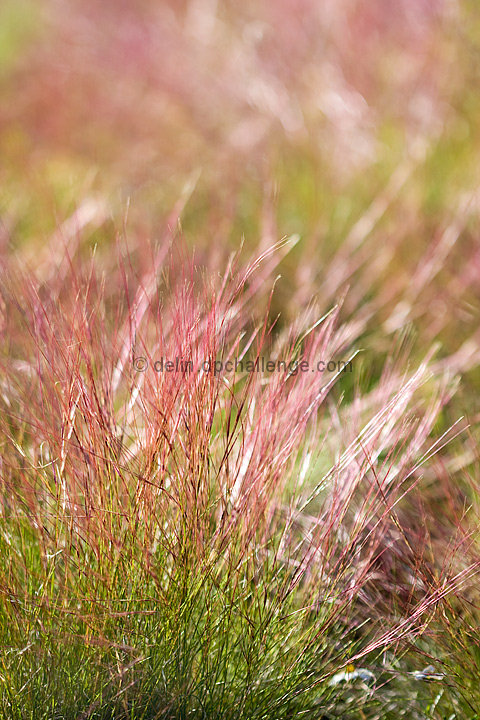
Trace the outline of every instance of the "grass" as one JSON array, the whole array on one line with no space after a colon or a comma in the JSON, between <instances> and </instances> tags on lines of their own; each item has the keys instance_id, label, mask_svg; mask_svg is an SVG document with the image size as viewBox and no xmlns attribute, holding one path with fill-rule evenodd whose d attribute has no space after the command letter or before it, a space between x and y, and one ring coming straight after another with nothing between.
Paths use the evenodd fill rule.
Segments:
<instances>
[{"instance_id":1,"label":"grass","mask_svg":"<svg viewBox=\"0 0 480 720\"><path fill-rule=\"evenodd\" d=\"M400 2L395 11L380 3L324 5L267 1L262 8L190 0L182 4L43 2L36 8L41 27L36 36L23 18L26 6L8 6L0 120L2 215L0 241L0 705L2 717L23 720L236 718L471 719L478 718L478 414L475 402L479 382L477 240L475 55L478 35L469 5ZM246 362L279 362L298 371L247 368ZM318 370L318 362L351 362L350 371ZM211 367L237 359L244 365L216 372Z\"/></svg>"},{"instance_id":2,"label":"grass","mask_svg":"<svg viewBox=\"0 0 480 720\"><path fill-rule=\"evenodd\" d=\"M184 258L160 246L149 271L139 277L127 259L119 257L116 296L108 298L94 261L66 261L45 284L26 272L5 272L8 348L4 352L2 554L8 560L2 572L2 619L4 656L1 699L6 717L186 717L286 717L336 707L339 699L328 679L352 661L378 657L406 637L415 637L442 599L476 568L475 561L453 574L449 549L441 562L428 562L430 543L415 508L420 469L446 438L431 440L432 428L451 390L428 376L428 361L408 376L392 365L370 394L357 395L349 405L328 402L331 389L342 377L319 372L218 374L204 370L204 358L275 356L309 363L347 351L352 339L339 322L337 310L312 325L275 336L267 315L255 326L252 310L279 245L242 271L235 258L216 288ZM190 371L155 372L153 357L189 360ZM160 259L168 262L163 282L156 284ZM245 318L251 316L252 331L244 336Z\"/></svg>"}]
</instances>

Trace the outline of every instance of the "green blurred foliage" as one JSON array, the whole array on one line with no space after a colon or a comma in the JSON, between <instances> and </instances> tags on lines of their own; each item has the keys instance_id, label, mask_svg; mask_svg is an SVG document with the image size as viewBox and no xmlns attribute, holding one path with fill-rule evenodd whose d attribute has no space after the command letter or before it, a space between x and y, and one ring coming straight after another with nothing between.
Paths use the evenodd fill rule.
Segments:
<instances>
[{"instance_id":1,"label":"green blurred foliage","mask_svg":"<svg viewBox=\"0 0 480 720\"><path fill-rule=\"evenodd\" d=\"M41 26L41 15L39 11L39 3L32 0L2 0L0 7L0 78L4 78L21 58L23 50L37 33L39 33Z\"/></svg>"}]
</instances>

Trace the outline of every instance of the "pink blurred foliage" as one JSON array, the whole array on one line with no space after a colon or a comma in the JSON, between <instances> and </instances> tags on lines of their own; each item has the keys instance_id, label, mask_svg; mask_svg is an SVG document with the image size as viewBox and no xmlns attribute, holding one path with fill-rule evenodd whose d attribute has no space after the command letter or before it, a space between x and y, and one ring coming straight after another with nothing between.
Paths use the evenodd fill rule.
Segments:
<instances>
[{"instance_id":1,"label":"pink blurred foliage","mask_svg":"<svg viewBox=\"0 0 480 720\"><path fill-rule=\"evenodd\" d=\"M328 146L318 134L326 122L330 141L341 150L331 158L346 169L371 160L378 109L404 117L412 132L426 135L435 124L435 110L448 88L447 66L438 59L436 42L446 10L442 2L357 3L273 2L241 5L196 0L180 5L172 3L101 2L63 3L46 0L42 3L50 30L48 44L40 41L24 61L17 89L17 101L6 117L26 125L39 142L64 146L98 160L122 160L124 169L131 172L156 159L174 157L194 163L225 159L225 153L255 161L252 153L262 154L276 136L291 142L321 143L315 151L328 154Z\"/></svg>"}]
</instances>

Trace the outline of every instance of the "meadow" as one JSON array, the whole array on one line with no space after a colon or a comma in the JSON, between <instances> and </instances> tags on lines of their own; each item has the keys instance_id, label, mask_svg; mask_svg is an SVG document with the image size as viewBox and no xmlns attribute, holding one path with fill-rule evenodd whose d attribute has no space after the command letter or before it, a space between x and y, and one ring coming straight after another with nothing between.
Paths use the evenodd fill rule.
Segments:
<instances>
[{"instance_id":1,"label":"meadow","mask_svg":"<svg viewBox=\"0 0 480 720\"><path fill-rule=\"evenodd\" d=\"M478 173L480 142L480 20L475 3L457 0L323 0L224 1L210 0L2 0L0 11L0 715L5 720L331 720L335 719L479 720L480 716L480 499L478 394L480 390L480 265Z\"/></svg>"}]
</instances>

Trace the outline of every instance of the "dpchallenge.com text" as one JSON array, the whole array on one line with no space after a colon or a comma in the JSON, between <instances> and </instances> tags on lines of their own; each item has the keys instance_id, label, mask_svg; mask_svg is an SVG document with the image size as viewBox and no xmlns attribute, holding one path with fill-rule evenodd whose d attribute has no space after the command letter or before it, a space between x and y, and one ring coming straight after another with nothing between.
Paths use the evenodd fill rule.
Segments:
<instances>
[{"instance_id":1,"label":"dpchallenge.com text","mask_svg":"<svg viewBox=\"0 0 480 720\"><path fill-rule=\"evenodd\" d=\"M189 374L196 370L217 375L225 373L269 373L282 372L291 375L308 372L327 372L331 373L346 372L352 372L353 368L352 360L327 360L321 359L312 363L306 360L278 360L268 359L262 356L255 359L234 358L225 360L217 359L207 359L198 363L181 357L170 359L162 357L154 361L144 356L136 356L133 360L134 369L138 372L144 372L150 369L157 373L176 373Z\"/></svg>"}]
</instances>

